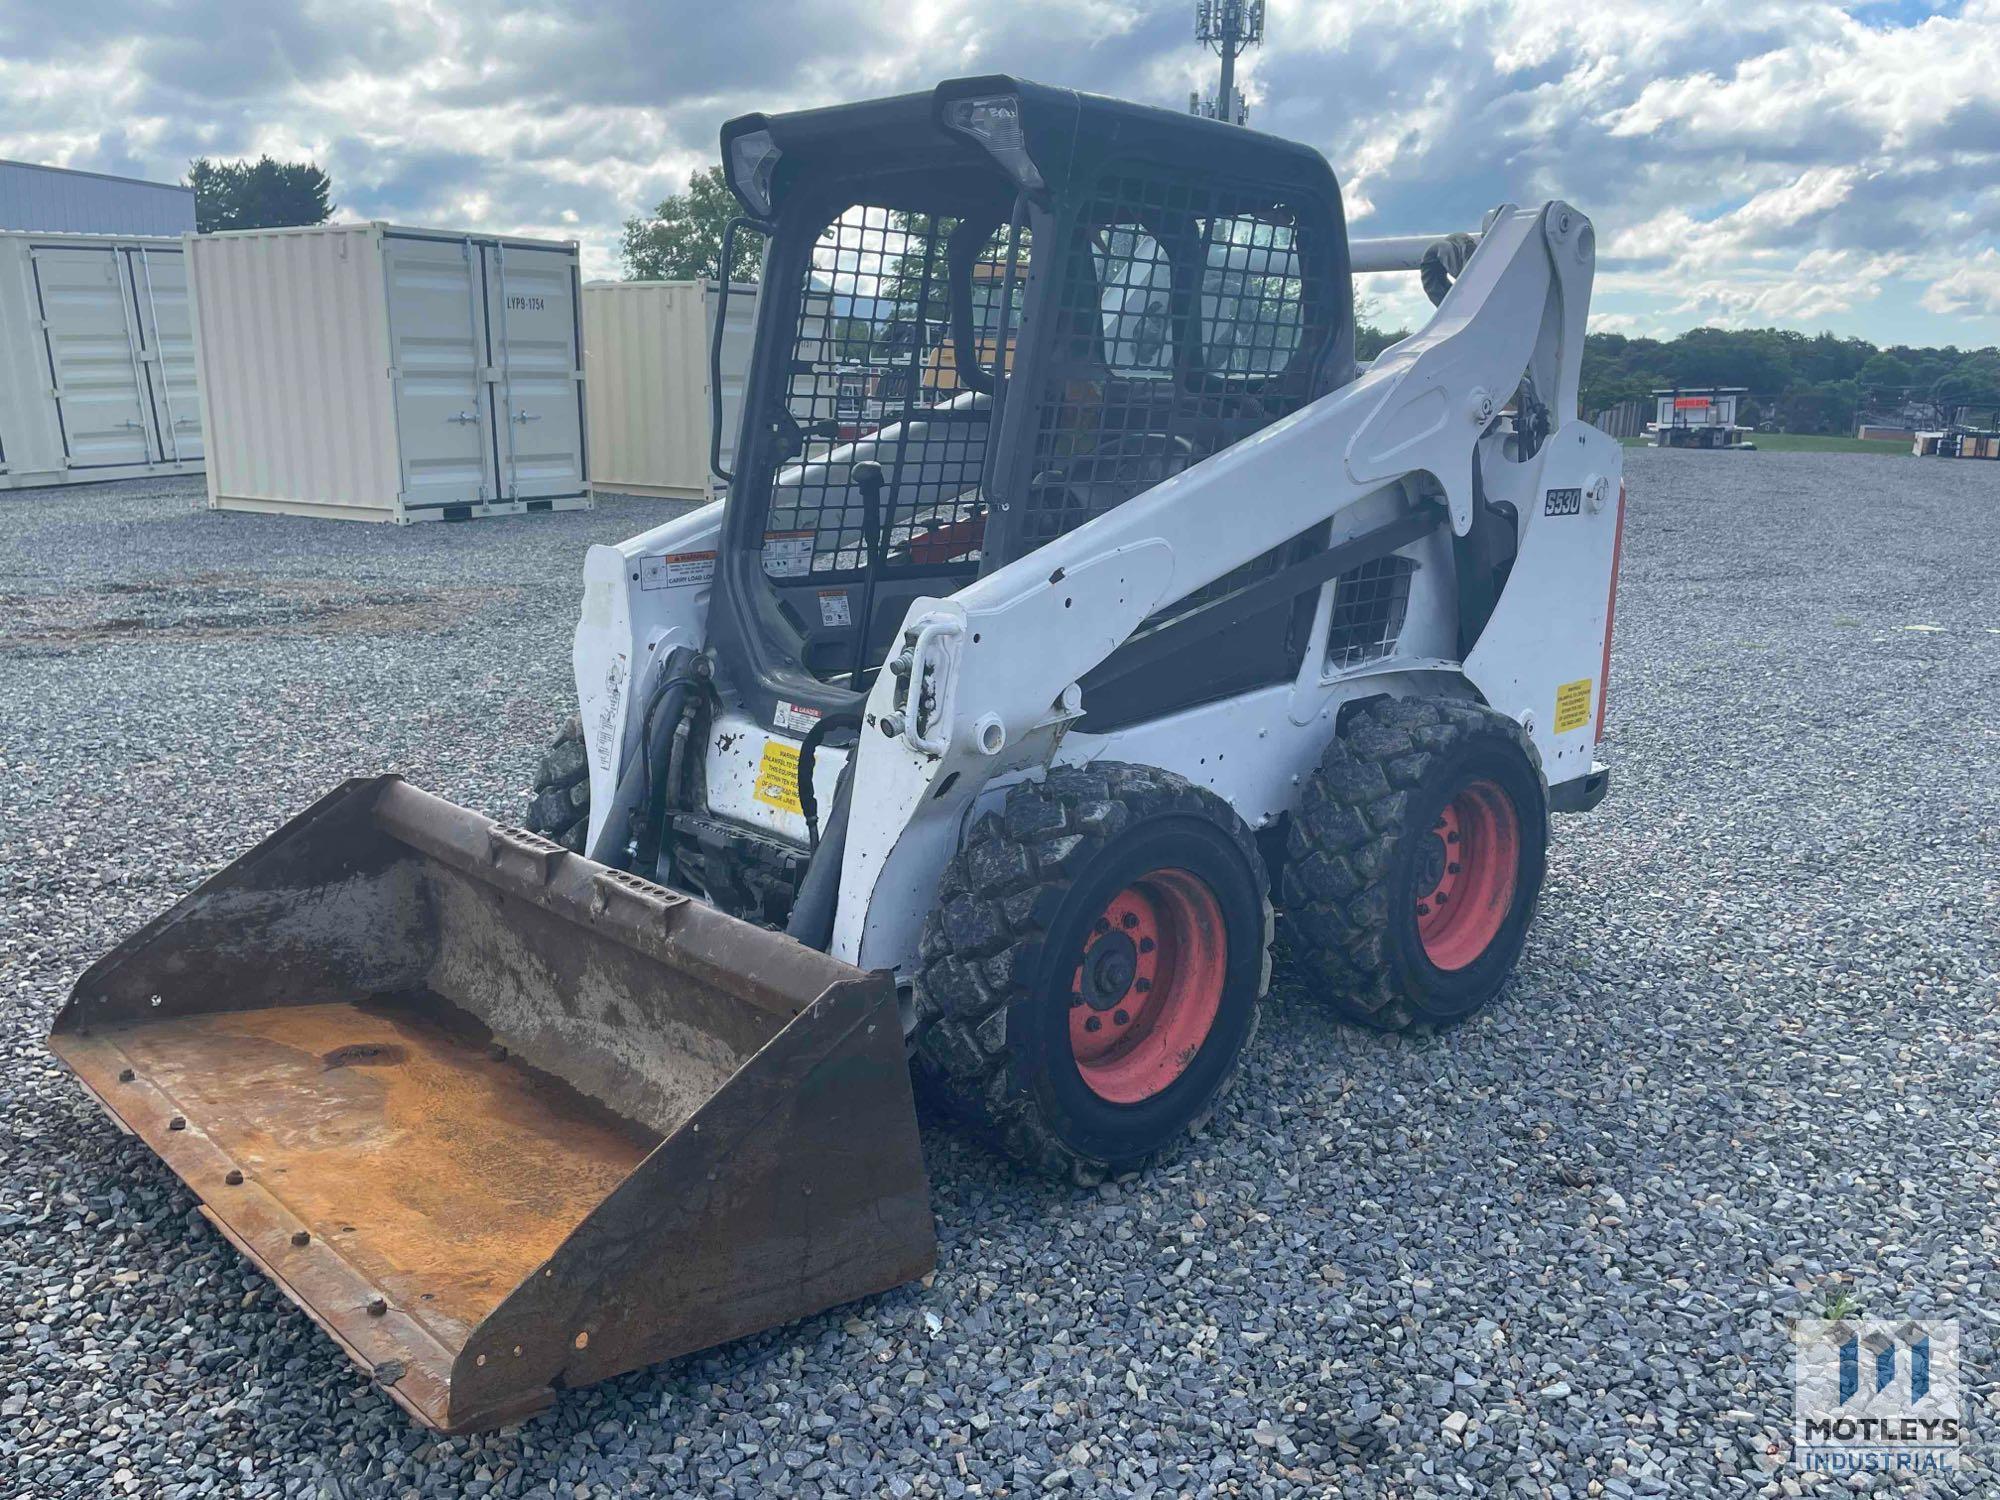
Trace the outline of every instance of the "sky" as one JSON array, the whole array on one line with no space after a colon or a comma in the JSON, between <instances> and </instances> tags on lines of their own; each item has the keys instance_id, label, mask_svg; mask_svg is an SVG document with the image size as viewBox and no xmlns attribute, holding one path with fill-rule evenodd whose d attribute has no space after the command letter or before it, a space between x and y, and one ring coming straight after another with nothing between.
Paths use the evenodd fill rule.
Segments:
<instances>
[{"instance_id":1,"label":"sky","mask_svg":"<svg viewBox=\"0 0 2000 1500\"><path fill-rule=\"evenodd\" d=\"M1253 126L1315 145L1333 162L1356 235L1470 229L1493 204L1564 197L1595 221L1600 251L1592 327L1655 336L1705 324L1827 330L1889 344L2000 344L2000 0L1593 0L1270 0L1266 43L1240 64ZM588 275L616 275L619 228L715 159L718 125L728 117L908 91L951 77L996 71L1183 109L1191 87L1213 87L1216 63L1195 44L1188 0L899 0L574 1L566 4L477 0L0 0L0 157L178 181L195 155L312 157L332 175L340 218L579 239ZM1374 277L1364 286L1385 325L1419 321L1426 307L1411 277Z\"/></svg>"}]
</instances>

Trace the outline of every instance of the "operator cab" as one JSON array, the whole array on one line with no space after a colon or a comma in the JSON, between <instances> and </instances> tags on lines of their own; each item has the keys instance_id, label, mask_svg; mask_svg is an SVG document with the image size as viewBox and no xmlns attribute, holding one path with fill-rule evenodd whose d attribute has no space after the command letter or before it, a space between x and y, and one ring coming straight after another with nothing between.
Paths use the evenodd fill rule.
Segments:
<instances>
[{"instance_id":1,"label":"operator cab","mask_svg":"<svg viewBox=\"0 0 2000 1500\"><path fill-rule=\"evenodd\" d=\"M717 659L733 668L724 688L763 723L785 722L785 703L822 715L855 711L915 598L947 595L1295 411L1354 376L1351 291L1341 198L1330 167L1315 150L1241 128L998 76L886 100L731 121L721 133L726 175L750 222L768 236L756 328L711 623ZM1235 637L1232 664L1205 680L1208 693L1241 691L1245 673L1275 672L1296 627L1289 602L1261 622L1259 638ZM1281 566L1295 546L1241 571ZM1232 576L1202 593L1208 599L1245 582Z\"/></svg>"}]
</instances>

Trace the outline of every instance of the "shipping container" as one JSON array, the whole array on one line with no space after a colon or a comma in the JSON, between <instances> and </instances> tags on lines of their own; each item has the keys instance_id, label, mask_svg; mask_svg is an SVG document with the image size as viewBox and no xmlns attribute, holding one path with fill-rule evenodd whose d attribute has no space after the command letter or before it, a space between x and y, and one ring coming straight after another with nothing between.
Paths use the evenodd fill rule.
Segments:
<instances>
[{"instance_id":1,"label":"shipping container","mask_svg":"<svg viewBox=\"0 0 2000 1500\"><path fill-rule=\"evenodd\" d=\"M0 232L0 489L202 471L203 444L182 242L178 239Z\"/></svg>"},{"instance_id":2,"label":"shipping container","mask_svg":"<svg viewBox=\"0 0 2000 1500\"><path fill-rule=\"evenodd\" d=\"M209 459L209 504L215 508L401 523L588 507L577 245L363 223L192 236L187 242Z\"/></svg>"},{"instance_id":3,"label":"shipping container","mask_svg":"<svg viewBox=\"0 0 2000 1500\"><path fill-rule=\"evenodd\" d=\"M711 474L710 345L720 298L720 283L696 281L599 281L585 284L583 297L590 470L594 491L698 501L713 496L717 482ZM735 282L726 303L726 322L720 363L722 383L722 465L731 467L754 329L756 284Z\"/></svg>"}]
</instances>

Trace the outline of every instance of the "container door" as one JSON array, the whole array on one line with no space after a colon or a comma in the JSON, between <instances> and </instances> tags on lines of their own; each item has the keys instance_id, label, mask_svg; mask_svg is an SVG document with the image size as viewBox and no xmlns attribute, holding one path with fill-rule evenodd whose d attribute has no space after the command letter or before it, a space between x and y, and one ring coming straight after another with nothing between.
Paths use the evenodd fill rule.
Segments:
<instances>
[{"instance_id":1,"label":"container door","mask_svg":"<svg viewBox=\"0 0 2000 1500\"><path fill-rule=\"evenodd\" d=\"M505 498L527 500L580 496L584 488L582 395L575 257L570 252L491 244L485 247L488 321L492 342L491 418L495 434L495 460Z\"/></svg>"},{"instance_id":2,"label":"container door","mask_svg":"<svg viewBox=\"0 0 2000 1500\"><path fill-rule=\"evenodd\" d=\"M124 250L126 277L135 289L137 319L157 449L166 459L177 462L200 461L203 457L203 437L184 253L148 247Z\"/></svg>"},{"instance_id":3,"label":"container door","mask_svg":"<svg viewBox=\"0 0 2000 1500\"><path fill-rule=\"evenodd\" d=\"M149 464L156 454L134 303L121 256L114 248L43 247L31 249L33 280L43 322L44 344L68 469L75 470Z\"/></svg>"},{"instance_id":4,"label":"container door","mask_svg":"<svg viewBox=\"0 0 2000 1500\"><path fill-rule=\"evenodd\" d=\"M417 512L490 501L494 497L488 407L482 396L482 373L489 358L478 248L465 241L390 235L383 238L391 348L397 386L397 420L401 449L404 510Z\"/></svg>"}]
</instances>

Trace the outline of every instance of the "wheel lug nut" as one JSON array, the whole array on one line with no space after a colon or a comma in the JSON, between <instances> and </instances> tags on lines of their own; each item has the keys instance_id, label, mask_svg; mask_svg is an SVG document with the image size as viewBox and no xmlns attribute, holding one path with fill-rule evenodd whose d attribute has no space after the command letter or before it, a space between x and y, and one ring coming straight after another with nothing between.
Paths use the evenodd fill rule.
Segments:
<instances>
[{"instance_id":1,"label":"wheel lug nut","mask_svg":"<svg viewBox=\"0 0 2000 1500\"><path fill-rule=\"evenodd\" d=\"M1150 979L1144 978L1140 978L1135 981L1135 989L1140 993L1145 993L1149 992L1152 986Z\"/></svg>"},{"instance_id":2,"label":"wheel lug nut","mask_svg":"<svg viewBox=\"0 0 2000 1500\"><path fill-rule=\"evenodd\" d=\"M1109 932L1110 928L1110 924L1108 919L1104 917L1099 917L1094 924L1094 930L1099 933Z\"/></svg>"},{"instance_id":3,"label":"wheel lug nut","mask_svg":"<svg viewBox=\"0 0 2000 1500\"><path fill-rule=\"evenodd\" d=\"M1115 1011L1113 1017L1115 1023L1121 1025L1129 1023L1129 1013L1122 1008Z\"/></svg>"},{"instance_id":4,"label":"wheel lug nut","mask_svg":"<svg viewBox=\"0 0 2000 1500\"><path fill-rule=\"evenodd\" d=\"M1085 1028L1087 1032L1095 1032L1101 1029L1101 1018L1093 1014L1085 1019Z\"/></svg>"},{"instance_id":5,"label":"wheel lug nut","mask_svg":"<svg viewBox=\"0 0 2000 1500\"><path fill-rule=\"evenodd\" d=\"M1136 914L1128 912L1121 919L1121 923L1123 927L1129 930L1137 927L1139 920Z\"/></svg>"},{"instance_id":6,"label":"wheel lug nut","mask_svg":"<svg viewBox=\"0 0 2000 1500\"><path fill-rule=\"evenodd\" d=\"M1142 954L1153 952L1156 946L1154 939L1147 937L1142 937L1139 942L1139 950Z\"/></svg>"},{"instance_id":7,"label":"wheel lug nut","mask_svg":"<svg viewBox=\"0 0 2000 1500\"><path fill-rule=\"evenodd\" d=\"M1453 862L1448 865L1448 872L1452 874L1460 873L1461 867L1459 863Z\"/></svg>"},{"instance_id":8,"label":"wheel lug nut","mask_svg":"<svg viewBox=\"0 0 2000 1500\"><path fill-rule=\"evenodd\" d=\"M1430 905L1426 902L1419 902L1417 905L1417 911L1420 916L1429 914L1431 910Z\"/></svg>"}]
</instances>

